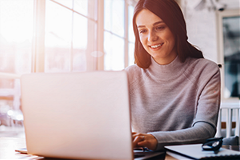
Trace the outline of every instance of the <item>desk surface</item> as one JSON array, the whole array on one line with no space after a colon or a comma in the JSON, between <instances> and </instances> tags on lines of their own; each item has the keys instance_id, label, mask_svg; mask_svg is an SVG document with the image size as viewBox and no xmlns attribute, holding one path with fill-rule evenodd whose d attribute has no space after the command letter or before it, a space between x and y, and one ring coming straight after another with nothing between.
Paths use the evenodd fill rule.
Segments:
<instances>
[{"instance_id":1,"label":"desk surface","mask_svg":"<svg viewBox=\"0 0 240 160\"><path fill-rule=\"evenodd\" d=\"M31 156L26 154L21 154L17 152L15 152L15 149L24 148L26 148L25 138L21 137L13 138L15 137L0 137L0 159L13 159L30 160L34 160L45 159L40 157L35 156ZM161 158L158 160L177 160L169 155L166 155L165 158ZM53 160L52 158L51 160Z\"/></svg>"},{"instance_id":2,"label":"desk surface","mask_svg":"<svg viewBox=\"0 0 240 160\"><path fill-rule=\"evenodd\" d=\"M45 158L35 156L31 156L26 154L21 154L17 152L15 152L15 149L24 148L26 148L25 138L23 137L15 137L17 138L11 137L0 137L0 160L3 159L14 159L31 160L36 160L43 159ZM166 155L165 158L158 158L155 160L177 160L177 159L170 156L171 155ZM240 146L224 146L222 147L234 150L240 151ZM51 160L53 160L52 158Z\"/></svg>"}]
</instances>

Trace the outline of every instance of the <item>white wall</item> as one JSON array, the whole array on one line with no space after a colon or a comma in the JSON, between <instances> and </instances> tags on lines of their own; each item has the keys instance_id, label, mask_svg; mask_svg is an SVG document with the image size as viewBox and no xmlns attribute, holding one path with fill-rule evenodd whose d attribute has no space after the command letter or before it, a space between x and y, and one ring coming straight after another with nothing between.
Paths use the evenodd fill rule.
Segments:
<instances>
[{"instance_id":1,"label":"white wall","mask_svg":"<svg viewBox=\"0 0 240 160\"><path fill-rule=\"evenodd\" d=\"M198 47L203 53L205 57L206 58L211 60L217 63L219 63L219 59L217 39L217 24L216 20L217 14L218 11L214 10L211 5L210 0L206 0L207 3L205 4L203 8L198 10L194 8L198 3L199 5L200 0L181 0L181 5L185 18L187 26L187 31L189 39L189 42ZM240 0L219 0L220 3L224 3L228 6L226 6L226 10L240 8L239 3Z\"/></svg>"}]
</instances>

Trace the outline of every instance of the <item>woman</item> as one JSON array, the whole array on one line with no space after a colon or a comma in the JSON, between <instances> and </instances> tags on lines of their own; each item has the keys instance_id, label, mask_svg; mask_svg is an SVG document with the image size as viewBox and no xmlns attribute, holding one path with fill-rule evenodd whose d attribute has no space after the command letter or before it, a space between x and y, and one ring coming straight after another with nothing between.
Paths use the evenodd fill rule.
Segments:
<instances>
[{"instance_id":1,"label":"woman","mask_svg":"<svg viewBox=\"0 0 240 160\"><path fill-rule=\"evenodd\" d=\"M218 114L220 102L220 73L217 64L209 60L204 59L201 51L192 46L187 40L186 24L182 13L177 3L173 0L139 0L135 8L133 20L134 31L136 40L135 45L135 60L136 64L125 69L128 74L131 105L133 136L133 143L134 147L146 147L151 150L160 150L166 145L200 143L215 135Z\"/></svg>"}]
</instances>

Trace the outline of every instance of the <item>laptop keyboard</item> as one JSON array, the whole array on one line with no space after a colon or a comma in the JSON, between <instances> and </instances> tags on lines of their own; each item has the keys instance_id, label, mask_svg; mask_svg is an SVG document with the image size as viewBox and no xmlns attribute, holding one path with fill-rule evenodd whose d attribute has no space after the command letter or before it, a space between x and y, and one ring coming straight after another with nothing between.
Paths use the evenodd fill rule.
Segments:
<instances>
[{"instance_id":1,"label":"laptop keyboard","mask_svg":"<svg viewBox=\"0 0 240 160\"><path fill-rule=\"evenodd\" d=\"M138 155L134 154L134 158L138 158L146 156L144 155Z\"/></svg>"},{"instance_id":2,"label":"laptop keyboard","mask_svg":"<svg viewBox=\"0 0 240 160\"><path fill-rule=\"evenodd\" d=\"M148 151L145 152L141 150L134 150L134 158L138 158L151 155L154 153L152 152L146 152Z\"/></svg>"}]
</instances>

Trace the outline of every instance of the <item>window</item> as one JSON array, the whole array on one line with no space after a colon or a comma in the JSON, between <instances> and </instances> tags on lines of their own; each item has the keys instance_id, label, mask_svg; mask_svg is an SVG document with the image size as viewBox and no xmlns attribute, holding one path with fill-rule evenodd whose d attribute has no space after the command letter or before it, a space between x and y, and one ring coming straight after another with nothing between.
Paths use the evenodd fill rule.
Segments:
<instances>
[{"instance_id":1,"label":"window","mask_svg":"<svg viewBox=\"0 0 240 160\"><path fill-rule=\"evenodd\" d=\"M229 98L240 97L240 50L239 46L240 42L240 15L239 10L228 10L230 11L219 12L218 14L219 38L219 49L220 57L219 62L223 65L222 70L222 88L223 98Z\"/></svg>"},{"instance_id":2,"label":"window","mask_svg":"<svg viewBox=\"0 0 240 160\"><path fill-rule=\"evenodd\" d=\"M135 1L133 0L45 0L46 4L44 1L38 0L39 2L43 4L39 15L45 15L43 21L39 24L44 24L44 38L41 40L44 45L44 49L41 53L37 53L36 67L40 68L44 68L37 71L54 72L65 72L74 71L78 72L96 70L121 70L129 65L134 63L133 53L134 47L134 39L132 25L133 8ZM43 60L39 60L41 56Z\"/></svg>"},{"instance_id":3,"label":"window","mask_svg":"<svg viewBox=\"0 0 240 160\"><path fill-rule=\"evenodd\" d=\"M92 55L97 49L97 41L96 37L97 33L97 1L95 0L46 0L46 4L45 33L45 72L64 72L75 71L79 72L83 71L96 70L96 58Z\"/></svg>"},{"instance_id":4,"label":"window","mask_svg":"<svg viewBox=\"0 0 240 160\"><path fill-rule=\"evenodd\" d=\"M107 70L121 70L128 66L128 65L133 64L133 57L134 39L132 25L133 9L133 5L130 4L131 1L121 0L104 0L104 54L105 52L104 59L104 69Z\"/></svg>"}]
</instances>

